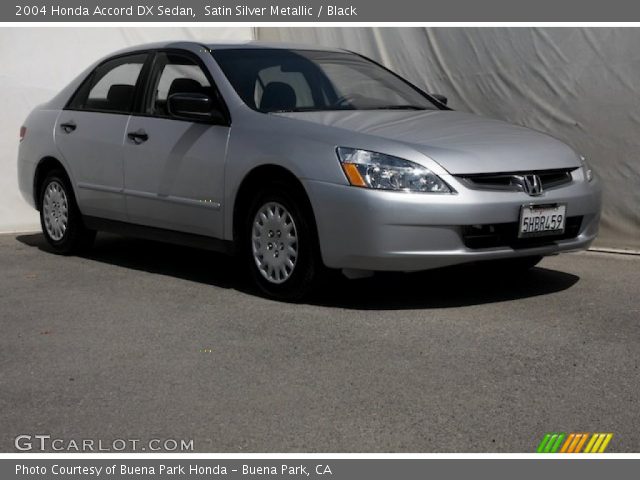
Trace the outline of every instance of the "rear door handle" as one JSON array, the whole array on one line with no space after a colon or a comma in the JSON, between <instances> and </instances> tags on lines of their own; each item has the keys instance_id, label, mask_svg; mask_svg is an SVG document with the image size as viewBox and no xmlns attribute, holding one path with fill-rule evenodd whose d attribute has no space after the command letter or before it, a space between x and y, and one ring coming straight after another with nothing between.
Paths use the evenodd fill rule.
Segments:
<instances>
[{"instance_id":1,"label":"rear door handle","mask_svg":"<svg viewBox=\"0 0 640 480\"><path fill-rule=\"evenodd\" d=\"M60 128L66 133L68 134L76 130L77 126L75 122L73 121L69 121L64 123L60 124Z\"/></svg>"},{"instance_id":2,"label":"rear door handle","mask_svg":"<svg viewBox=\"0 0 640 480\"><path fill-rule=\"evenodd\" d=\"M136 144L140 144L147 141L149 137L148 134L142 129L140 129L134 132L130 132L127 134L129 139L130 139Z\"/></svg>"}]
</instances>

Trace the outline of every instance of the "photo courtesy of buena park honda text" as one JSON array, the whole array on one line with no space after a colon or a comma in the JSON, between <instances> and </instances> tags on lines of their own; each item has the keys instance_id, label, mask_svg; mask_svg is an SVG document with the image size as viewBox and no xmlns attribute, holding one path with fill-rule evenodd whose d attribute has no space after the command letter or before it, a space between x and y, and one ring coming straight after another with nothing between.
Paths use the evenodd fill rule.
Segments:
<instances>
[{"instance_id":1,"label":"photo courtesy of buena park honda text","mask_svg":"<svg viewBox=\"0 0 640 480\"><path fill-rule=\"evenodd\" d=\"M0 480L142 479L317 480L460 478L633 478L640 464L640 8L632 2L492 0L411 1L351 0L18 0L0 7Z\"/></svg>"}]
</instances>

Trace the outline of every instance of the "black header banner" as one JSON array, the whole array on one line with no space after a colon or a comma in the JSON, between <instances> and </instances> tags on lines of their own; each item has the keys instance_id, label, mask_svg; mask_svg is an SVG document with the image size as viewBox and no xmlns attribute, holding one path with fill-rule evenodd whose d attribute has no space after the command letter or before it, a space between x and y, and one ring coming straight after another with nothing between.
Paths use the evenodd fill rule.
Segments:
<instances>
[{"instance_id":1,"label":"black header banner","mask_svg":"<svg viewBox=\"0 0 640 480\"><path fill-rule=\"evenodd\" d=\"M277 22L296 22L315 23L324 22L499 22L640 22L640 4L626 0L610 0L606 2L591 0L467 0L426 1L406 0L268 0L138 0L16 0L0 3L0 22L249 22L254 23Z\"/></svg>"}]
</instances>

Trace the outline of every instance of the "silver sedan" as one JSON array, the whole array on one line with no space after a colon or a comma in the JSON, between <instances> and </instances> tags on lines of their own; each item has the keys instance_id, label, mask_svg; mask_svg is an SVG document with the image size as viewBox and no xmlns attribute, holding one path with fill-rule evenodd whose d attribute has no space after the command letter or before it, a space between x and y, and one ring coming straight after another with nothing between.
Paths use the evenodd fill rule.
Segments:
<instances>
[{"instance_id":1,"label":"silver sedan","mask_svg":"<svg viewBox=\"0 0 640 480\"><path fill-rule=\"evenodd\" d=\"M281 298L300 298L328 270L340 270L352 279L378 271L416 271L469 262L493 261L513 272L534 266L543 256L587 248L597 235L601 204L601 186L585 159L561 141L530 129L449 109L444 96L426 93L375 62L354 53L334 49L253 43L205 45L184 42L147 45L122 51L95 63L50 101L32 111L22 127L18 164L20 189L27 200L40 211L43 233L55 252L70 253L89 246L99 229L224 251L238 255L260 288L270 296Z\"/></svg>"}]
</instances>

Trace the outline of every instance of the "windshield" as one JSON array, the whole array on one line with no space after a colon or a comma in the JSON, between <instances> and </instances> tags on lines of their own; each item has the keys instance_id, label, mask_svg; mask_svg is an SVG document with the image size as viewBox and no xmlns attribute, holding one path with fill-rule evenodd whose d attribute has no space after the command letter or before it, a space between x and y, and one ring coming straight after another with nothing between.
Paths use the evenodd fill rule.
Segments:
<instances>
[{"instance_id":1,"label":"windshield","mask_svg":"<svg viewBox=\"0 0 640 480\"><path fill-rule=\"evenodd\" d=\"M337 52L306 50L264 49L227 49L211 52L215 59L238 94L249 107L262 112L281 112L343 110L438 110L439 108L420 91L384 68L355 54Z\"/></svg>"}]
</instances>

